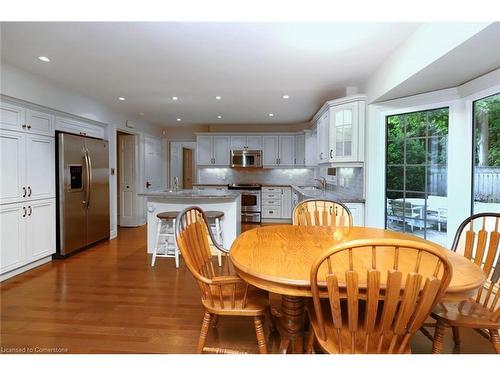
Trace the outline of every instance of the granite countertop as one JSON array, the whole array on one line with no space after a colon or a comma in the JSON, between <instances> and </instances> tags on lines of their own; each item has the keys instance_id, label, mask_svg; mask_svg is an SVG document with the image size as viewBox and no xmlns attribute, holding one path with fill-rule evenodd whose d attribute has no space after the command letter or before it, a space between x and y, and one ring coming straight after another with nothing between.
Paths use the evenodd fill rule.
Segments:
<instances>
[{"instance_id":1,"label":"granite countertop","mask_svg":"<svg viewBox=\"0 0 500 375\"><path fill-rule=\"evenodd\" d=\"M313 190L306 190L294 185L291 186L291 187L306 198L312 198L325 199L339 201L343 203L365 203L365 199L361 198L351 197L347 195L340 192L335 192L327 189L324 193L321 189Z\"/></svg>"},{"instance_id":2,"label":"granite countertop","mask_svg":"<svg viewBox=\"0 0 500 375\"><path fill-rule=\"evenodd\" d=\"M200 183L191 184L194 186L218 186L216 187L221 186L227 186L227 184L206 184Z\"/></svg>"},{"instance_id":3,"label":"granite countertop","mask_svg":"<svg viewBox=\"0 0 500 375\"><path fill-rule=\"evenodd\" d=\"M138 194L139 196L152 197L172 198L176 199L193 198L193 199L200 198L229 198L234 199L238 197L239 193L234 191L226 190L212 190L208 191L202 190L201 191L197 190L186 189L184 190L180 190L176 192L167 190L159 191L143 192Z\"/></svg>"}]
</instances>

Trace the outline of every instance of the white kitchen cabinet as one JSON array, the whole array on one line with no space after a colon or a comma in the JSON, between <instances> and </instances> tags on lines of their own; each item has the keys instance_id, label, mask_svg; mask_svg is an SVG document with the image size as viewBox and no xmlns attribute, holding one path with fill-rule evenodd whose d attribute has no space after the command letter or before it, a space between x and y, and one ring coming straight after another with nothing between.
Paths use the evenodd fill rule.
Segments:
<instances>
[{"instance_id":1,"label":"white kitchen cabinet","mask_svg":"<svg viewBox=\"0 0 500 375\"><path fill-rule=\"evenodd\" d=\"M104 139L104 129L102 126L88 122L79 121L73 118L61 117L57 116L55 122L56 130L62 131L74 134L93 137L97 138Z\"/></svg>"},{"instance_id":2,"label":"white kitchen cabinet","mask_svg":"<svg viewBox=\"0 0 500 375\"><path fill-rule=\"evenodd\" d=\"M364 226L364 203L344 203L351 212L353 217L353 225L356 226Z\"/></svg>"},{"instance_id":3,"label":"white kitchen cabinet","mask_svg":"<svg viewBox=\"0 0 500 375\"><path fill-rule=\"evenodd\" d=\"M262 136L258 135L237 135L230 137L231 143L231 150L241 150L245 149L252 150L262 150Z\"/></svg>"},{"instance_id":4,"label":"white kitchen cabinet","mask_svg":"<svg viewBox=\"0 0 500 375\"><path fill-rule=\"evenodd\" d=\"M248 149L253 150L261 150L262 148L262 136L258 135L254 135L250 136L247 136L246 139L246 145Z\"/></svg>"},{"instance_id":5,"label":"white kitchen cabinet","mask_svg":"<svg viewBox=\"0 0 500 375\"><path fill-rule=\"evenodd\" d=\"M26 109L26 128L30 134L31 133L40 135L53 136L55 135L55 120L54 115L43 112L30 109Z\"/></svg>"},{"instance_id":6,"label":"white kitchen cabinet","mask_svg":"<svg viewBox=\"0 0 500 375\"><path fill-rule=\"evenodd\" d=\"M26 137L26 173L27 199L45 199L55 197L55 141L53 137L48 137L28 134Z\"/></svg>"},{"instance_id":7,"label":"white kitchen cabinet","mask_svg":"<svg viewBox=\"0 0 500 375\"><path fill-rule=\"evenodd\" d=\"M56 247L56 237L55 198L51 199L0 205L0 225L1 263L0 274L4 274L55 253Z\"/></svg>"},{"instance_id":8,"label":"white kitchen cabinet","mask_svg":"<svg viewBox=\"0 0 500 375\"><path fill-rule=\"evenodd\" d=\"M295 165L295 135L271 135L269 136L263 136L263 167L289 167Z\"/></svg>"},{"instance_id":9,"label":"white kitchen cabinet","mask_svg":"<svg viewBox=\"0 0 500 375\"><path fill-rule=\"evenodd\" d=\"M295 137L292 135L285 135L283 136L279 136L278 162L279 166L287 167L295 165Z\"/></svg>"},{"instance_id":10,"label":"white kitchen cabinet","mask_svg":"<svg viewBox=\"0 0 500 375\"><path fill-rule=\"evenodd\" d=\"M230 162L230 136L219 136L197 135L197 165L218 166L229 166Z\"/></svg>"},{"instance_id":11,"label":"white kitchen cabinet","mask_svg":"<svg viewBox=\"0 0 500 375\"><path fill-rule=\"evenodd\" d=\"M51 198L55 196L55 152L54 137L49 137L29 134L21 132L0 131L0 163L2 171L0 198L0 204L4 204L22 201Z\"/></svg>"},{"instance_id":12,"label":"white kitchen cabinet","mask_svg":"<svg viewBox=\"0 0 500 375\"><path fill-rule=\"evenodd\" d=\"M317 158L317 128L311 130L305 131L305 167L316 167L318 163Z\"/></svg>"},{"instance_id":13,"label":"white kitchen cabinet","mask_svg":"<svg viewBox=\"0 0 500 375\"><path fill-rule=\"evenodd\" d=\"M326 103L316 121L317 143L317 163L322 164L349 163L360 163L364 161L364 138L365 116L365 96L359 95L357 96L335 100Z\"/></svg>"},{"instance_id":14,"label":"white kitchen cabinet","mask_svg":"<svg viewBox=\"0 0 500 375\"><path fill-rule=\"evenodd\" d=\"M275 135L271 136L263 136L263 154L262 158L264 167L269 166L278 166L278 159L279 155L278 151L279 143L279 137Z\"/></svg>"},{"instance_id":15,"label":"white kitchen cabinet","mask_svg":"<svg viewBox=\"0 0 500 375\"><path fill-rule=\"evenodd\" d=\"M213 136L213 156L214 160L213 165L216 166L229 166L230 162L230 140L229 136Z\"/></svg>"},{"instance_id":16,"label":"white kitchen cabinet","mask_svg":"<svg viewBox=\"0 0 500 375\"><path fill-rule=\"evenodd\" d=\"M7 102L1 101L0 104L0 129L16 131L24 131L23 125L25 125L25 108Z\"/></svg>"},{"instance_id":17,"label":"white kitchen cabinet","mask_svg":"<svg viewBox=\"0 0 500 375\"><path fill-rule=\"evenodd\" d=\"M211 165L213 161L212 146L212 136L197 136L197 147L196 151L197 159L197 165Z\"/></svg>"},{"instance_id":18,"label":"white kitchen cabinet","mask_svg":"<svg viewBox=\"0 0 500 375\"><path fill-rule=\"evenodd\" d=\"M25 220L27 213L25 205L18 203L12 204L0 205L0 258L1 262L0 267L0 274L22 266L25 260L26 224L26 220Z\"/></svg>"},{"instance_id":19,"label":"white kitchen cabinet","mask_svg":"<svg viewBox=\"0 0 500 375\"><path fill-rule=\"evenodd\" d=\"M38 200L27 203L26 230L26 261L31 262L53 254L56 248L55 207L55 199L50 199L46 200Z\"/></svg>"},{"instance_id":20,"label":"white kitchen cabinet","mask_svg":"<svg viewBox=\"0 0 500 375\"><path fill-rule=\"evenodd\" d=\"M0 130L0 165L1 169L0 190L0 204L12 203L25 199L27 195L25 166L26 162L25 160L26 156L25 152L26 146L26 134L19 132Z\"/></svg>"},{"instance_id":21,"label":"white kitchen cabinet","mask_svg":"<svg viewBox=\"0 0 500 375\"><path fill-rule=\"evenodd\" d=\"M305 147L305 134L298 134L296 135L295 136L295 157L294 162L295 166L305 166L306 164Z\"/></svg>"},{"instance_id":22,"label":"white kitchen cabinet","mask_svg":"<svg viewBox=\"0 0 500 375\"><path fill-rule=\"evenodd\" d=\"M16 131L49 136L54 136L54 116L49 113L24 107L4 101L0 102L0 129Z\"/></svg>"},{"instance_id":23,"label":"white kitchen cabinet","mask_svg":"<svg viewBox=\"0 0 500 375\"><path fill-rule=\"evenodd\" d=\"M281 210L281 218L284 219L291 219L292 213L292 195L291 188L289 187L285 187L282 189Z\"/></svg>"}]
</instances>

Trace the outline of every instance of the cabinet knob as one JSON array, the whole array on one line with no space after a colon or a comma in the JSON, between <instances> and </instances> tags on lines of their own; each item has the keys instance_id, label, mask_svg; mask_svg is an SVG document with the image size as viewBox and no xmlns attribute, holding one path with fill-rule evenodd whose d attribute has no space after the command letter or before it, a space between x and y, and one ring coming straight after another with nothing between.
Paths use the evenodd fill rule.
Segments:
<instances>
[{"instance_id":1,"label":"cabinet knob","mask_svg":"<svg viewBox=\"0 0 500 375\"><path fill-rule=\"evenodd\" d=\"M28 126L25 124L23 124L22 127L24 129Z\"/></svg>"},{"instance_id":2,"label":"cabinet knob","mask_svg":"<svg viewBox=\"0 0 500 375\"><path fill-rule=\"evenodd\" d=\"M23 209L24 213L23 213L22 217L26 217L27 213L26 207L23 207Z\"/></svg>"},{"instance_id":3,"label":"cabinet knob","mask_svg":"<svg viewBox=\"0 0 500 375\"><path fill-rule=\"evenodd\" d=\"M28 129L31 129L31 125L29 123L27 126Z\"/></svg>"},{"instance_id":4,"label":"cabinet knob","mask_svg":"<svg viewBox=\"0 0 500 375\"><path fill-rule=\"evenodd\" d=\"M23 196L21 197L26 197L27 193L26 187L22 187L23 191Z\"/></svg>"},{"instance_id":5,"label":"cabinet knob","mask_svg":"<svg viewBox=\"0 0 500 375\"><path fill-rule=\"evenodd\" d=\"M330 152L330 159L334 158L333 157L332 153L333 155L333 149L331 149Z\"/></svg>"},{"instance_id":6,"label":"cabinet knob","mask_svg":"<svg viewBox=\"0 0 500 375\"><path fill-rule=\"evenodd\" d=\"M29 211L28 216L31 216L32 212L32 210L31 206L28 206Z\"/></svg>"},{"instance_id":7,"label":"cabinet knob","mask_svg":"<svg viewBox=\"0 0 500 375\"><path fill-rule=\"evenodd\" d=\"M28 186L28 197L31 197L32 193L32 190L30 186Z\"/></svg>"}]
</instances>

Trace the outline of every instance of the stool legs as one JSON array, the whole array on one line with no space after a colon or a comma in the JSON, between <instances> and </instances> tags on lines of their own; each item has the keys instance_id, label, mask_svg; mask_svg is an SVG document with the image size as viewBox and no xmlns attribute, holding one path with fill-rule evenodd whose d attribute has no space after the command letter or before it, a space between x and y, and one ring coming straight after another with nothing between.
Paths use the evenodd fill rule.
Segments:
<instances>
[{"instance_id":1,"label":"stool legs","mask_svg":"<svg viewBox=\"0 0 500 375\"><path fill-rule=\"evenodd\" d=\"M158 219L157 230L154 249L153 251L152 260L151 266L154 267L157 253L157 249L161 246L160 240L161 236L162 220Z\"/></svg>"},{"instance_id":2,"label":"stool legs","mask_svg":"<svg viewBox=\"0 0 500 375\"><path fill-rule=\"evenodd\" d=\"M176 221L174 218L172 221L172 227L170 228L167 221L163 219L159 219L158 221L155 245L153 252L151 266L154 267L155 263L157 257L175 257L175 262L176 268L179 268L180 259L179 254L179 250L176 242L175 233L175 229ZM164 253L160 253L160 248L164 245ZM173 250L173 255L171 252L169 255L169 250Z\"/></svg>"}]
</instances>

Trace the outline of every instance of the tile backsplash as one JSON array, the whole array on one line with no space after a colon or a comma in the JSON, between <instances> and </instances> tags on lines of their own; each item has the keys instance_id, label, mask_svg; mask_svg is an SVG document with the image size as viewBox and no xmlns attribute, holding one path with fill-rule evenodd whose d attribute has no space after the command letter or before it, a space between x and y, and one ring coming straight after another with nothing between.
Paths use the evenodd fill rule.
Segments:
<instances>
[{"instance_id":1,"label":"tile backsplash","mask_svg":"<svg viewBox=\"0 0 500 375\"><path fill-rule=\"evenodd\" d=\"M244 183L249 183L295 185L310 185L314 183L314 178L316 177L314 168L280 168L244 169L222 168L205 167L198 169L198 184L221 184Z\"/></svg>"},{"instance_id":2,"label":"tile backsplash","mask_svg":"<svg viewBox=\"0 0 500 375\"><path fill-rule=\"evenodd\" d=\"M343 195L347 195L354 198L360 198L364 197L364 167L354 167L350 168L344 167L338 167L336 170L336 176L327 176L327 168L320 168L318 172L321 176L325 176L327 180L327 190L342 193Z\"/></svg>"}]
</instances>

